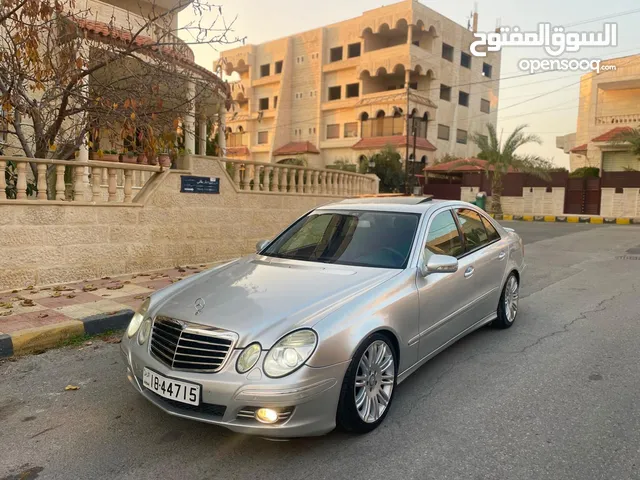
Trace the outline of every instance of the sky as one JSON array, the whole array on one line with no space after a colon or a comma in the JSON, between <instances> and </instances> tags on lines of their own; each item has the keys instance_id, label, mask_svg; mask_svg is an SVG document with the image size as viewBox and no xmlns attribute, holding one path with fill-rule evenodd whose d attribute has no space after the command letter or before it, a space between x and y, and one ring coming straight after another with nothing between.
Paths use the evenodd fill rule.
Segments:
<instances>
[{"instance_id":1,"label":"sky","mask_svg":"<svg viewBox=\"0 0 640 480\"><path fill-rule=\"evenodd\" d=\"M502 26L518 26L523 31L535 31L539 22L549 22L555 26L567 26L567 31L602 31L604 22L618 23L618 47L586 47L574 54L564 54L561 58L607 59L640 53L640 6L637 0L547 0L526 1L518 0L419 0L422 4L465 26L476 2L479 16L479 31L493 31L499 18ZM544 144L523 147L521 153L537 154L562 167L569 167L569 157L556 147L555 137L576 131L580 75L586 72L552 72L512 78L523 74L518 68L518 61L524 58L550 58L540 48L504 47L502 53L502 60L497 129L507 135L519 124L528 124L527 131L539 135ZM234 37L246 37L246 42L256 44L359 16L364 11L397 2L375 0L211 0L221 6L225 21L232 24ZM241 44L229 45L193 45L196 62L210 69L222 51ZM184 24L196 18L188 7L181 15L179 23ZM204 20L213 19L215 13L204 13Z\"/></svg>"}]
</instances>

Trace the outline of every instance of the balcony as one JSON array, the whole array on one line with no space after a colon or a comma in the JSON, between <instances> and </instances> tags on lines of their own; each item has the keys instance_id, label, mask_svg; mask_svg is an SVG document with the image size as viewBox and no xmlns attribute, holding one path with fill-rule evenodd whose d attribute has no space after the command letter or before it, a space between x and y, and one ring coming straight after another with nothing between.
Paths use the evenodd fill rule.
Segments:
<instances>
[{"instance_id":1,"label":"balcony","mask_svg":"<svg viewBox=\"0 0 640 480\"><path fill-rule=\"evenodd\" d=\"M252 81L252 86L255 87L267 85L277 83L281 81L281 74L275 74L271 75L259 78Z\"/></svg>"},{"instance_id":2,"label":"balcony","mask_svg":"<svg viewBox=\"0 0 640 480\"><path fill-rule=\"evenodd\" d=\"M596 125L637 125L640 121L640 113L632 113L630 114L626 114L610 115L600 116L596 117Z\"/></svg>"},{"instance_id":3,"label":"balcony","mask_svg":"<svg viewBox=\"0 0 640 480\"><path fill-rule=\"evenodd\" d=\"M248 146L249 138L249 132L234 132L227 135L226 143L227 147L235 148L236 147L244 147Z\"/></svg>"},{"instance_id":4,"label":"balcony","mask_svg":"<svg viewBox=\"0 0 640 480\"><path fill-rule=\"evenodd\" d=\"M182 57L192 62L194 61L194 54L188 44L160 25L150 24L148 19L141 15L117 6L98 0L82 0L75 2L73 11L79 21L95 22L106 26L110 29L121 29L127 32L137 32L142 29L138 37L146 37L159 44L164 48L174 51ZM168 16L164 20L170 20Z\"/></svg>"}]
</instances>

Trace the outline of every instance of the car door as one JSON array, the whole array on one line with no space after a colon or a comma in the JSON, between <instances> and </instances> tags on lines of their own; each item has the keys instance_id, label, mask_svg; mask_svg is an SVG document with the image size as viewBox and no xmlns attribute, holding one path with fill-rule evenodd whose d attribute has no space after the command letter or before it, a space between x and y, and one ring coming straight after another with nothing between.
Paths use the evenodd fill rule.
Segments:
<instances>
[{"instance_id":1,"label":"car door","mask_svg":"<svg viewBox=\"0 0 640 480\"><path fill-rule=\"evenodd\" d=\"M470 265L470 259L465 257L463 237L452 209L448 208L435 212L430 218L420 259L425 265L432 254L450 255L459 259L459 269L452 273L431 273L425 276L418 274L416 282L419 297L420 315L419 358L423 358L448 342L465 329L464 309L473 299L475 291L465 277L465 272Z\"/></svg>"},{"instance_id":2,"label":"car door","mask_svg":"<svg viewBox=\"0 0 640 480\"><path fill-rule=\"evenodd\" d=\"M463 324L469 327L497 310L500 293L500 288L507 262L507 241L501 239L498 233L488 220L480 212L467 208L458 208L454 210L464 239L465 252L462 258L466 260L464 275L466 286L472 291L471 298L467 311L463 313L464 320Z\"/></svg>"}]
</instances>

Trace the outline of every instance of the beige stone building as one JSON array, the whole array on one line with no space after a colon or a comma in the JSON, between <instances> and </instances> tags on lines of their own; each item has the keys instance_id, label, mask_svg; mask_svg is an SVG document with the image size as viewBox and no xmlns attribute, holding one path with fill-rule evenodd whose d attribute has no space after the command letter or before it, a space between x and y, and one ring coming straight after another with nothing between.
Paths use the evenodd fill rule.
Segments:
<instances>
[{"instance_id":1,"label":"beige stone building","mask_svg":"<svg viewBox=\"0 0 640 480\"><path fill-rule=\"evenodd\" d=\"M608 172L623 171L629 168L640 170L640 160L629 151L628 145L610 143L617 133L630 128L637 128L640 124L640 54L609 60L605 64L617 66L615 71L604 71L599 74L592 72L582 76L580 84L580 94L577 124L577 131L555 139L558 147L570 154L570 164L571 170L582 167L596 167Z\"/></svg>"},{"instance_id":2,"label":"beige stone building","mask_svg":"<svg viewBox=\"0 0 640 480\"><path fill-rule=\"evenodd\" d=\"M463 157L472 157L478 150L468 137L473 133L486 131L486 122L496 122L500 71L500 53L490 53L484 58L470 56L469 46L473 40L472 30L458 24L414 0L405 1L364 12L360 17L257 45L248 45L223 52L218 64L229 75L237 75L233 88L234 104L226 117L227 156L262 162L276 162L289 158L304 157L310 166L321 167L340 161L354 163L390 144L397 148L405 159L407 140L413 157L413 132L415 128L416 160L428 163L447 154Z\"/></svg>"}]
</instances>

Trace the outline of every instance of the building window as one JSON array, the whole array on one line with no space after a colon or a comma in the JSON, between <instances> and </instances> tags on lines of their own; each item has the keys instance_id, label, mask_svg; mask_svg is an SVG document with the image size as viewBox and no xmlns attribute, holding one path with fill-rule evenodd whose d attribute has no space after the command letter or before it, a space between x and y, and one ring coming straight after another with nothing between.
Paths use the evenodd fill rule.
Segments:
<instances>
[{"instance_id":1,"label":"building window","mask_svg":"<svg viewBox=\"0 0 640 480\"><path fill-rule=\"evenodd\" d=\"M296 58L296 63L300 64L303 63L304 63L304 56L299 56L297 57Z\"/></svg>"},{"instance_id":2,"label":"building window","mask_svg":"<svg viewBox=\"0 0 640 480\"><path fill-rule=\"evenodd\" d=\"M341 86L336 86L332 87L329 87L328 92L328 100L330 101L337 100L341 99Z\"/></svg>"},{"instance_id":3,"label":"building window","mask_svg":"<svg viewBox=\"0 0 640 480\"><path fill-rule=\"evenodd\" d=\"M462 144L467 144L467 131L465 130L457 129L456 140L457 143Z\"/></svg>"},{"instance_id":4,"label":"building window","mask_svg":"<svg viewBox=\"0 0 640 480\"><path fill-rule=\"evenodd\" d=\"M418 82L410 82L409 84L409 88L414 90L418 90Z\"/></svg>"},{"instance_id":5,"label":"building window","mask_svg":"<svg viewBox=\"0 0 640 480\"><path fill-rule=\"evenodd\" d=\"M274 109L277 108L278 98L278 96L274 96L273 103L273 107Z\"/></svg>"},{"instance_id":6,"label":"building window","mask_svg":"<svg viewBox=\"0 0 640 480\"><path fill-rule=\"evenodd\" d=\"M270 75L270 64L260 65L260 77L265 77Z\"/></svg>"},{"instance_id":7,"label":"building window","mask_svg":"<svg viewBox=\"0 0 640 480\"><path fill-rule=\"evenodd\" d=\"M361 53L361 43L355 43L353 44L349 44L348 47L348 58L360 57Z\"/></svg>"},{"instance_id":8,"label":"building window","mask_svg":"<svg viewBox=\"0 0 640 480\"><path fill-rule=\"evenodd\" d=\"M343 57L343 47L341 46L339 47L335 47L330 49L330 62L334 62L341 61Z\"/></svg>"},{"instance_id":9,"label":"building window","mask_svg":"<svg viewBox=\"0 0 640 480\"><path fill-rule=\"evenodd\" d=\"M459 95L458 104L467 107L469 106L469 93L461 91L459 91Z\"/></svg>"},{"instance_id":10,"label":"building window","mask_svg":"<svg viewBox=\"0 0 640 480\"><path fill-rule=\"evenodd\" d=\"M358 123L359 122L353 122L349 123L345 123L344 126L344 138L348 138L357 137Z\"/></svg>"},{"instance_id":11,"label":"building window","mask_svg":"<svg viewBox=\"0 0 640 480\"><path fill-rule=\"evenodd\" d=\"M263 132L258 132L258 139L257 143L260 144L267 144L268 142L268 131L261 131Z\"/></svg>"},{"instance_id":12,"label":"building window","mask_svg":"<svg viewBox=\"0 0 640 480\"><path fill-rule=\"evenodd\" d=\"M359 83L353 83L355 84L350 84L346 85L346 98L358 97L359 95Z\"/></svg>"},{"instance_id":13,"label":"building window","mask_svg":"<svg viewBox=\"0 0 640 480\"><path fill-rule=\"evenodd\" d=\"M471 55L468 54L464 52L461 52L461 56L460 63L462 67L469 69L471 68Z\"/></svg>"},{"instance_id":14,"label":"building window","mask_svg":"<svg viewBox=\"0 0 640 480\"><path fill-rule=\"evenodd\" d=\"M441 84L440 87L440 99L443 100L450 101L451 99L451 87L443 84Z\"/></svg>"},{"instance_id":15,"label":"building window","mask_svg":"<svg viewBox=\"0 0 640 480\"><path fill-rule=\"evenodd\" d=\"M338 139L339 137L340 125L338 124L333 124L331 125L327 125L327 129L326 138L329 139Z\"/></svg>"},{"instance_id":16,"label":"building window","mask_svg":"<svg viewBox=\"0 0 640 480\"><path fill-rule=\"evenodd\" d=\"M484 113L490 113L490 101L485 99L481 99L480 110Z\"/></svg>"},{"instance_id":17,"label":"building window","mask_svg":"<svg viewBox=\"0 0 640 480\"><path fill-rule=\"evenodd\" d=\"M482 139L486 142L488 142L488 137L486 135L482 135L478 134L477 136Z\"/></svg>"},{"instance_id":18,"label":"building window","mask_svg":"<svg viewBox=\"0 0 640 480\"><path fill-rule=\"evenodd\" d=\"M263 98L259 99L259 110L268 110L269 108L269 98Z\"/></svg>"},{"instance_id":19,"label":"building window","mask_svg":"<svg viewBox=\"0 0 640 480\"><path fill-rule=\"evenodd\" d=\"M454 53L454 49L453 46L443 43L442 46L442 58L447 60L453 62Z\"/></svg>"},{"instance_id":20,"label":"building window","mask_svg":"<svg viewBox=\"0 0 640 480\"><path fill-rule=\"evenodd\" d=\"M283 62L282 60L280 61L275 62L275 74L281 74L282 72Z\"/></svg>"},{"instance_id":21,"label":"building window","mask_svg":"<svg viewBox=\"0 0 640 480\"><path fill-rule=\"evenodd\" d=\"M450 127L442 124L438 124L437 138L443 140L449 140L450 136Z\"/></svg>"},{"instance_id":22,"label":"building window","mask_svg":"<svg viewBox=\"0 0 640 480\"><path fill-rule=\"evenodd\" d=\"M492 74L492 67L490 64L484 63L483 62L482 71L482 75L486 77L491 78Z\"/></svg>"}]
</instances>

